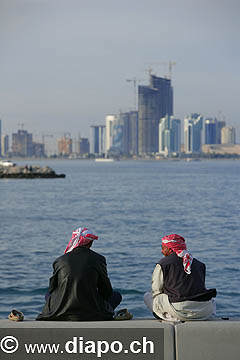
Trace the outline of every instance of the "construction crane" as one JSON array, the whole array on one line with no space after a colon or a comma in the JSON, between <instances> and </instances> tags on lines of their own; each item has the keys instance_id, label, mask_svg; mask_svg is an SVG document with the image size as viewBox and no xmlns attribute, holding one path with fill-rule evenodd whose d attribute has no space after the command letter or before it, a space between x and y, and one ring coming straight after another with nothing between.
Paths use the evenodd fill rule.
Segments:
<instances>
[{"instance_id":1,"label":"construction crane","mask_svg":"<svg viewBox=\"0 0 240 360\"><path fill-rule=\"evenodd\" d=\"M168 76L171 81L172 78L172 68L175 64L176 66L176 62L169 61L168 63L169 75Z\"/></svg>"},{"instance_id":2,"label":"construction crane","mask_svg":"<svg viewBox=\"0 0 240 360\"><path fill-rule=\"evenodd\" d=\"M144 70L147 71L149 76L150 79L153 71L153 68L152 67L148 67L148 68Z\"/></svg>"},{"instance_id":3,"label":"construction crane","mask_svg":"<svg viewBox=\"0 0 240 360\"><path fill-rule=\"evenodd\" d=\"M137 110L137 83L141 81L145 81L142 79L138 79L134 77L135 78L130 79L126 79L127 82L132 82L134 87L134 110Z\"/></svg>"},{"instance_id":4,"label":"construction crane","mask_svg":"<svg viewBox=\"0 0 240 360\"><path fill-rule=\"evenodd\" d=\"M172 68L175 64L176 66L176 62L168 61L170 62L159 62L148 64L151 65L168 65L168 75L165 75L165 77L171 80L172 78ZM151 75L153 70L150 66L148 69L146 69L148 72L150 77Z\"/></svg>"},{"instance_id":5,"label":"construction crane","mask_svg":"<svg viewBox=\"0 0 240 360\"><path fill-rule=\"evenodd\" d=\"M16 124L21 128L22 131L24 127L24 123L20 123Z\"/></svg>"}]
</instances>

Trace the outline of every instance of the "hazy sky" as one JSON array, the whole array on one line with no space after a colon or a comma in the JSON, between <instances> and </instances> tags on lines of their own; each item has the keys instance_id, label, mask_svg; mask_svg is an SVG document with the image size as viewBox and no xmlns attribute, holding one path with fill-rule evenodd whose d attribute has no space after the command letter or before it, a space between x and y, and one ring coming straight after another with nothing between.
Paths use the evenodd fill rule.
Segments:
<instances>
[{"instance_id":1,"label":"hazy sky","mask_svg":"<svg viewBox=\"0 0 240 360\"><path fill-rule=\"evenodd\" d=\"M239 0L117 0L0 0L0 117L3 122L3 132L9 134L17 130L20 123L24 123L24 128L33 133L53 132L59 135L64 132L71 132L73 137L89 135L90 124L104 124L105 115L131 109L134 102L133 83L128 83L125 79L138 78L143 85L148 83L147 68L152 67L156 75L163 76L168 73L168 67L162 63L170 61L177 62L173 69L174 103L174 115L180 119L192 112L198 112L206 116L225 118L228 124L237 127L238 143L240 139L239 95L240 91L240 48L239 44L240 24L239 20L240 4Z\"/></svg>"}]
</instances>

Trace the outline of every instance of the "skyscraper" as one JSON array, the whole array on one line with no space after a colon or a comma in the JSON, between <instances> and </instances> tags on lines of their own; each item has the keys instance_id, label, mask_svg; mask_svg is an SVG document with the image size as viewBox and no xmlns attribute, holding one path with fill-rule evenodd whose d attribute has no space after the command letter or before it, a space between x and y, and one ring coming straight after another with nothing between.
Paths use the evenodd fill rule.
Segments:
<instances>
[{"instance_id":1,"label":"skyscraper","mask_svg":"<svg viewBox=\"0 0 240 360\"><path fill-rule=\"evenodd\" d=\"M234 127L232 127L226 126L222 128L221 133L222 138L221 139L221 143L224 144L236 144L236 131Z\"/></svg>"},{"instance_id":2,"label":"skyscraper","mask_svg":"<svg viewBox=\"0 0 240 360\"><path fill-rule=\"evenodd\" d=\"M210 118L205 120L205 144L217 144L217 119L215 118Z\"/></svg>"},{"instance_id":3,"label":"skyscraper","mask_svg":"<svg viewBox=\"0 0 240 360\"><path fill-rule=\"evenodd\" d=\"M64 137L57 140L58 151L58 155L63 156L68 156L72 154L72 139L68 136L64 135Z\"/></svg>"},{"instance_id":4,"label":"skyscraper","mask_svg":"<svg viewBox=\"0 0 240 360\"><path fill-rule=\"evenodd\" d=\"M131 111L127 112L121 113L117 116L119 122L123 128L122 150L122 151L124 155L136 155L138 151L138 112L136 111Z\"/></svg>"},{"instance_id":5,"label":"skyscraper","mask_svg":"<svg viewBox=\"0 0 240 360\"><path fill-rule=\"evenodd\" d=\"M32 134L29 133L25 130L18 130L18 132L12 134L12 154L16 156L20 156L27 157L25 156L31 157L33 154L33 149Z\"/></svg>"},{"instance_id":6,"label":"skyscraper","mask_svg":"<svg viewBox=\"0 0 240 360\"><path fill-rule=\"evenodd\" d=\"M90 129L90 153L93 154L104 154L105 152L105 135L106 137L105 130L106 129L105 125L92 125Z\"/></svg>"},{"instance_id":7,"label":"skyscraper","mask_svg":"<svg viewBox=\"0 0 240 360\"><path fill-rule=\"evenodd\" d=\"M106 131L106 140L105 147L106 145L105 151L106 155L108 153L113 144L113 128L116 122L116 115L107 115L105 119Z\"/></svg>"},{"instance_id":8,"label":"skyscraper","mask_svg":"<svg viewBox=\"0 0 240 360\"><path fill-rule=\"evenodd\" d=\"M89 147L89 142L88 138L80 138L77 142L77 154L81 155L85 154L89 154L90 146Z\"/></svg>"},{"instance_id":9,"label":"skyscraper","mask_svg":"<svg viewBox=\"0 0 240 360\"><path fill-rule=\"evenodd\" d=\"M222 128L226 126L226 125L225 121L217 121L217 131L216 140L216 144L221 144L221 132Z\"/></svg>"},{"instance_id":10,"label":"skyscraper","mask_svg":"<svg viewBox=\"0 0 240 360\"><path fill-rule=\"evenodd\" d=\"M201 143L202 132L203 120L203 116L195 113L196 114L192 114L184 119L184 140L185 152L189 154L192 153L197 153L201 152L201 147L202 141Z\"/></svg>"},{"instance_id":11,"label":"skyscraper","mask_svg":"<svg viewBox=\"0 0 240 360\"><path fill-rule=\"evenodd\" d=\"M129 153L132 155L136 155L138 152L138 111L131 111L127 114L129 114Z\"/></svg>"},{"instance_id":12,"label":"skyscraper","mask_svg":"<svg viewBox=\"0 0 240 360\"><path fill-rule=\"evenodd\" d=\"M2 156L2 121L0 118L0 156Z\"/></svg>"},{"instance_id":13,"label":"skyscraper","mask_svg":"<svg viewBox=\"0 0 240 360\"><path fill-rule=\"evenodd\" d=\"M149 86L138 86L138 108L139 112L138 125L138 152L141 154L154 153L158 152L158 127L160 119L166 115L173 115L173 89L171 85L171 80L169 79L158 77L154 75L150 75L150 82Z\"/></svg>"},{"instance_id":14,"label":"skyscraper","mask_svg":"<svg viewBox=\"0 0 240 360\"><path fill-rule=\"evenodd\" d=\"M7 156L9 152L9 136L7 135L2 135L1 140L2 140L1 145L1 152L2 156Z\"/></svg>"},{"instance_id":15,"label":"skyscraper","mask_svg":"<svg viewBox=\"0 0 240 360\"><path fill-rule=\"evenodd\" d=\"M166 156L171 154L172 153L178 153L180 152L181 142L181 121L178 119L176 119L172 116L166 115L165 117L161 118L159 125L159 153L166 155Z\"/></svg>"},{"instance_id":16,"label":"skyscraper","mask_svg":"<svg viewBox=\"0 0 240 360\"><path fill-rule=\"evenodd\" d=\"M178 153L182 152L181 151L181 120L179 119L172 118L171 122L172 136L172 151Z\"/></svg>"}]
</instances>

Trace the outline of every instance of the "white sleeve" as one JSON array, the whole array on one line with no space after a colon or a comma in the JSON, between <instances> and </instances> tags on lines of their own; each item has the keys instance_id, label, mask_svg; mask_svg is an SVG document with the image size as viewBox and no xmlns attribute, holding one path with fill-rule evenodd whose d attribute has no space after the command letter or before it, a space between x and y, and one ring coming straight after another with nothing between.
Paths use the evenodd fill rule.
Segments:
<instances>
[{"instance_id":1,"label":"white sleeve","mask_svg":"<svg viewBox=\"0 0 240 360\"><path fill-rule=\"evenodd\" d=\"M163 274L161 266L158 264L157 264L153 272L152 277L152 296L154 297L159 294L163 292Z\"/></svg>"}]
</instances>

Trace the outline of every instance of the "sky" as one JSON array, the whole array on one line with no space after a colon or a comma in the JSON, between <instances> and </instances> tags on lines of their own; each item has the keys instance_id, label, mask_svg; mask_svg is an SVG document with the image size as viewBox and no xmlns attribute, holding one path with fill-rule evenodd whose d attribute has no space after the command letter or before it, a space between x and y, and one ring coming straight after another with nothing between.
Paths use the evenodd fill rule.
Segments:
<instances>
[{"instance_id":1,"label":"sky","mask_svg":"<svg viewBox=\"0 0 240 360\"><path fill-rule=\"evenodd\" d=\"M134 85L126 79L138 79L140 84L148 84L148 69L158 76L168 76L167 62L171 61L176 63L172 68L172 84L174 88L174 116L183 120L187 114L198 112L205 117L216 117L237 128L237 140L240 144L240 117L239 113L240 73L240 24L239 20L240 2L236 0L174 0L168 1L154 0L0 0L0 117L2 121L2 132L9 134L23 128L37 136L44 134L54 134L59 137L68 132L74 138L89 137L91 125L104 124L106 115L134 109Z\"/></svg>"}]
</instances>

